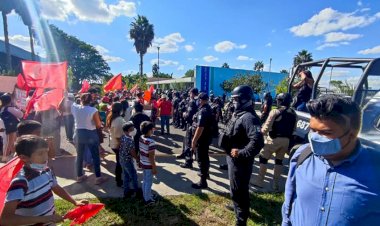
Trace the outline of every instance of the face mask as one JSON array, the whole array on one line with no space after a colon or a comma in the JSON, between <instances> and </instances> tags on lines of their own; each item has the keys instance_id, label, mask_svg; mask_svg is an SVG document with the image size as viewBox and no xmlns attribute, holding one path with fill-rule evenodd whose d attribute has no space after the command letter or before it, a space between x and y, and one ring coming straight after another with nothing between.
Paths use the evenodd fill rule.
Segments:
<instances>
[{"instance_id":1,"label":"face mask","mask_svg":"<svg viewBox=\"0 0 380 226\"><path fill-rule=\"evenodd\" d=\"M38 171L42 171L47 168L47 162L46 162L42 164L32 163L30 165L31 168Z\"/></svg>"},{"instance_id":2,"label":"face mask","mask_svg":"<svg viewBox=\"0 0 380 226\"><path fill-rule=\"evenodd\" d=\"M129 134L132 138L133 137L136 135L136 130L134 127L133 131L129 132Z\"/></svg>"},{"instance_id":3,"label":"face mask","mask_svg":"<svg viewBox=\"0 0 380 226\"><path fill-rule=\"evenodd\" d=\"M340 139L341 138L348 134L349 131L348 131L340 137L333 139L321 135L316 132L309 132L308 138L313 152L318 155L323 156L336 154L342 150Z\"/></svg>"},{"instance_id":4,"label":"face mask","mask_svg":"<svg viewBox=\"0 0 380 226\"><path fill-rule=\"evenodd\" d=\"M236 110L240 110L244 109L249 106L252 105L252 101L248 101L244 103L240 103L239 101L233 100L233 105L235 109Z\"/></svg>"}]
</instances>

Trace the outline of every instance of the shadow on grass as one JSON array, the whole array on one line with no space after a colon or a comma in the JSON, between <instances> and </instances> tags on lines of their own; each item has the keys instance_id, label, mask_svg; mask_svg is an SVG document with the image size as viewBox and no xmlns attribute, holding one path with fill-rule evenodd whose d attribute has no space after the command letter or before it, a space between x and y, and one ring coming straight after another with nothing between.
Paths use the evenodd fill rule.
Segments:
<instances>
[{"instance_id":1,"label":"shadow on grass","mask_svg":"<svg viewBox=\"0 0 380 226\"><path fill-rule=\"evenodd\" d=\"M177 206L173 205L168 199L161 197L157 203L151 206L146 207L141 199L109 199L111 198L98 199L105 204L105 207L109 213L114 213L119 218L113 222L104 222L103 225L116 225L114 226L123 225L142 225L146 226L155 225L188 225L192 226L197 224L186 216L184 213L190 213L191 211L184 204Z\"/></svg>"},{"instance_id":2,"label":"shadow on grass","mask_svg":"<svg viewBox=\"0 0 380 226\"><path fill-rule=\"evenodd\" d=\"M250 200L250 205L251 209L250 218L253 222L266 225L281 225L282 220L281 213L281 208L283 201L283 194L281 193L274 194L262 193L251 193Z\"/></svg>"}]
</instances>

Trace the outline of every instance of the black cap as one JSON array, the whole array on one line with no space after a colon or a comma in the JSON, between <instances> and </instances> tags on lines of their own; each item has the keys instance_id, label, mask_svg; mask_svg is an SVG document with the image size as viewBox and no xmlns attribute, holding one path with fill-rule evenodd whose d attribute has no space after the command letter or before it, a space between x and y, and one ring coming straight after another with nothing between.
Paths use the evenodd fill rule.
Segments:
<instances>
[{"instance_id":1,"label":"black cap","mask_svg":"<svg viewBox=\"0 0 380 226\"><path fill-rule=\"evenodd\" d=\"M193 88L189 91L195 95L198 95L199 92L197 88Z\"/></svg>"},{"instance_id":2,"label":"black cap","mask_svg":"<svg viewBox=\"0 0 380 226\"><path fill-rule=\"evenodd\" d=\"M209 95L208 97L207 93L201 92L198 96L199 99L204 100L208 100L209 99Z\"/></svg>"}]
</instances>

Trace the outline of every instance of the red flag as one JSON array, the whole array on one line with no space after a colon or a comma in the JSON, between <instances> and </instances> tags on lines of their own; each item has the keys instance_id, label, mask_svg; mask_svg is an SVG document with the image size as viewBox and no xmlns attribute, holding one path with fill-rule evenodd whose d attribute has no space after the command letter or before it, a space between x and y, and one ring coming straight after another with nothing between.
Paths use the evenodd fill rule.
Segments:
<instances>
[{"instance_id":1,"label":"red flag","mask_svg":"<svg viewBox=\"0 0 380 226\"><path fill-rule=\"evenodd\" d=\"M67 62L51 63L45 63L30 61L22 61L22 68L26 83L28 87L35 88L53 88L66 89L67 85Z\"/></svg>"},{"instance_id":2,"label":"red flag","mask_svg":"<svg viewBox=\"0 0 380 226\"><path fill-rule=\"evenodd\" d=\"M97 214L100 210L104 208L104 204L100 203L91 203L83 206L79 206L65 214L64 219L68 219L72 220L71 224L69 225L73 225L82 224L89 220L92 217Z\"/></svg>"},{"instance_id":3,"label":"red flag","mask_svg":"<svg viewBox=\"0 0 380 226\"><path fill-rule=\"evenodd\" d=\"M132 93L136 91L138 87L137 83L136 85L135 85L131 88L130 93Z\"/></svg>"},{"instance_id":4,"label":"red flag","mask_svg":"<svg viewBox=\"0 0 380 226\"><path fill-rule=\"evenodd\" d=\"M63 90L59 89L54 89L44 93L38 97L37 97L35 101L34 106L35 111L41 111L48 110L53 108L57 109L62 100L64 96L64 94Z\"/></svg>"},{"instance_id":5,"label":"red flag","mask_svg":"<svg viewBox=\"0 0 380 226\"><path fill-rule=\"evenodd\" d=\"M144 94L143 99L147 101L148 103L151 99L151 92L148 90L144 92Z\"/></svg>"},{"instance_id":6,"label":"red flag","mask_svg":"<svg viewBox=\"0 0 380 226\"><path fill-rule=\"evenodd\" d=\"M117 75L110 79L104 87L104 91L106 92L115 90L119 90L122 89L122 77L121 73Z\"/></svg>"},{"instance_id":7,"label":"red flag","mask_svg":"<svg viewBox=\"0 0 380 226\"><path fill-rule=\"evenodd\" d=\"M151 93L152 95L154 92L154 86L152 84L149 89L149 90Z\"/></svg>"},{"instance_id":8,"label":"red flag","mask_svg":"<svg viewBox=\"0 0 380 226\"><path fill-rule=\"evenodd\" d=\"M17 79L17 86L19 89L26 90L28 92L30 89L26 83L26 82L22 74L18 74Z\"/></svg>"},{"instance_id":9,"label":"red flag","mask_svg":"<svg viewBox=\"0 0 380 226\"><path fill-rule=\"evenodd\" d=\"M43 88L38 88L34 91L33 95L27 104L25 110L24 118L25 120L28 116L30 112L34 107L34 103L35 103L37 98L41 95L42 95L42 94L44 90Z\"/></svg>"},{"instance_id":10,"label":"red flag","mask_svg":"<svg viewBox=\"0 0 380 226\"><path fill-rule=\"evenodd\" d=\"M79 89L79 93L85 93L90 89L90 85L87 80L83 80L82 85L82 87L80 91Z\"/></svg>"},{"instance_id":11,"label":"red flag","mask_svg":"<svg viewBox=\"0 0 380 226\"><path fill-rule=\"evenodd\" d=\"M0 215L1 215L4 205L6 194L9 188L10 184L13 179L18 173L20 171L24 164L19 157L15 157L3 166L0 169Z\"/></svg>"}]
</instances>

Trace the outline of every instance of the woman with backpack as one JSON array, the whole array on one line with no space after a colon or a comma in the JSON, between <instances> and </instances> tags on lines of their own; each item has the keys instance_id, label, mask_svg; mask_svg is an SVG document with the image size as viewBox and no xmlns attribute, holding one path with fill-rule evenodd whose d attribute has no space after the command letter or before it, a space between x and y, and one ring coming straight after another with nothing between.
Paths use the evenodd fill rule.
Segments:
<instances>
[{"instance_id":1,"label":"woman with backpack","mask_svg":"<svg viewBox=\"0 0 380 226\"><path fill-rule=\"evenodd\" d=\"M3 94L0 98L1 103L0 106L0 116L4 123L5 128L5 132L7 139L5 143L7 144L4 149L3 152L2 160L3 162L7 162L11 156L11 155L14 151L14 143L16 139L17 126L20 120L23 116L23 112L17 108L13 106L12 105L12 99L10 94L6 93L7 94Z\"/></svg>"}]
</instances>

